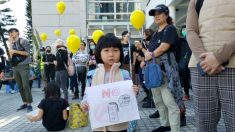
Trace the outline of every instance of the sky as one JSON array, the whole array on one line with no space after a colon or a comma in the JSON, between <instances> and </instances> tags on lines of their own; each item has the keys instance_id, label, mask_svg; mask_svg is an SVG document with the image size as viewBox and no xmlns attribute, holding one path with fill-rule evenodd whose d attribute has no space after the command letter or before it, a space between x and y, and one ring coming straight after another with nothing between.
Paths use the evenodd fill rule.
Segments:
<instances>
[{"instance_id":1,"label":"sky","mask_svg":"<svg viewBox=\"0 0 235 132\"><path fill-rule=\"evenodd\" d=\"M16 25L12 27L19 29L20 33L20 37L23 37L24 39L24 32L26 24L26 20L25 13L26 12L25 8L26 0L11 0L3 4L0 4L0 9L9 8L11 8L12 12L11 11L11 15L15 16L15 17L17 20ZM0 43L0 47L5 51L5 48L2 43ZM8 57L7 56L6 53L4 56Z\"/></svg>"},{"instance_id":2,"label":"sky","mask_svg":"<svg viewBox=\"0 0 235 132\"><path fill-rule=\"evenodd\" d=\"M11 8L12 12L11 14L17 18L16 26L13 27L17 27L15 28L19 29L21 35L19 36L23 37L24 32L26 24L25 9L26 0L11 0L3 4L0 4L0 9L6 8L10 7L8 8Z\"/></svg>"}]
</instances>

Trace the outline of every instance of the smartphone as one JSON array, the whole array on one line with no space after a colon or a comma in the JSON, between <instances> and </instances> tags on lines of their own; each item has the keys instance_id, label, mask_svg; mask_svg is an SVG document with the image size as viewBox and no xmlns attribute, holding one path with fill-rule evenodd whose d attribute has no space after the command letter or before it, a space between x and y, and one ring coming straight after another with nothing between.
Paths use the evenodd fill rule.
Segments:
<instances>
[{"instance_id":1,"label":"smartphone","mask_svg":"<svg viewBox=\"0 0 235 132\"><path fill-rule=\"evenodd\" d=\"M197 63L197 68L199 72L200 75L204 77L204 76L208 75L207 74L202 68L200 64L200 63L201 62Z\"/></svg>"}]
</instances>

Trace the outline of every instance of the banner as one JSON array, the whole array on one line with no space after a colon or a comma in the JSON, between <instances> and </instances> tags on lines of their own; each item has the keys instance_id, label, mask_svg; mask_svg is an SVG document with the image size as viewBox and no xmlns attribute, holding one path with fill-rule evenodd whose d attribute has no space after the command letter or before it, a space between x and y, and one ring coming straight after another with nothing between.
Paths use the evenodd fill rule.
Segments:
<instances>
[{"instance_id":1,"label":"banner","mask_svg":"<svg viewBox=\"0 0 235 132\"><path fill-rule=\"evenodd\" d=\"M87 87L87 94L89 106L89 116L91 124L91 128L93 129L111 125L117 124L134 120L140 119L137 103L135 94L132 87L133 84L131 80L127 80L129 81L123 81L112 83L95 86L91 87Z\"/></svg>"}]
</instances>

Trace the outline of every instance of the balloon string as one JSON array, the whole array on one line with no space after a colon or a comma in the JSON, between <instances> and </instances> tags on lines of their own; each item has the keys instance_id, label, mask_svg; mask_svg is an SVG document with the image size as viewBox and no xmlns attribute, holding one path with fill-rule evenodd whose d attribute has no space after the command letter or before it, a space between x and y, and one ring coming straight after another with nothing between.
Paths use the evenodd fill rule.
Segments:
<instances>
[{"instance_id":1,"label":"balloon string","mask_svg":"<svg viewBox=\"0 0 235 132\"><path fill-rule=\"evenodd\" d=\"M139 29L139 34L141 38L141 43L143 43L145 48L147 49L147 46L146 45L143 41L143 35Z\"/></svg>"}]
</instances>

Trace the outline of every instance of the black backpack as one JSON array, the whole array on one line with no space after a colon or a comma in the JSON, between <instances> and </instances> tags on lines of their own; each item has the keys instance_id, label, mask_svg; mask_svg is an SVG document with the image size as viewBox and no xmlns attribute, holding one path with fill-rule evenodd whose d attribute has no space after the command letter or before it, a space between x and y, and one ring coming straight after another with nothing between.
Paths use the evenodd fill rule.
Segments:
<instances>
[{"instance_id":1,"label":"black backpack","mask_svg":"<svg viewBox=\"0 0 235 132\"><path fill-rule=\"evenodd\" d=\"M185 38L179 38L177 44L176 48L175 49L175 55L176 61L178 64L179 70L180 72L184 72L188 67L188 65L192 52L188 44L188 43Z\"/></svg>"}]
</instances>

